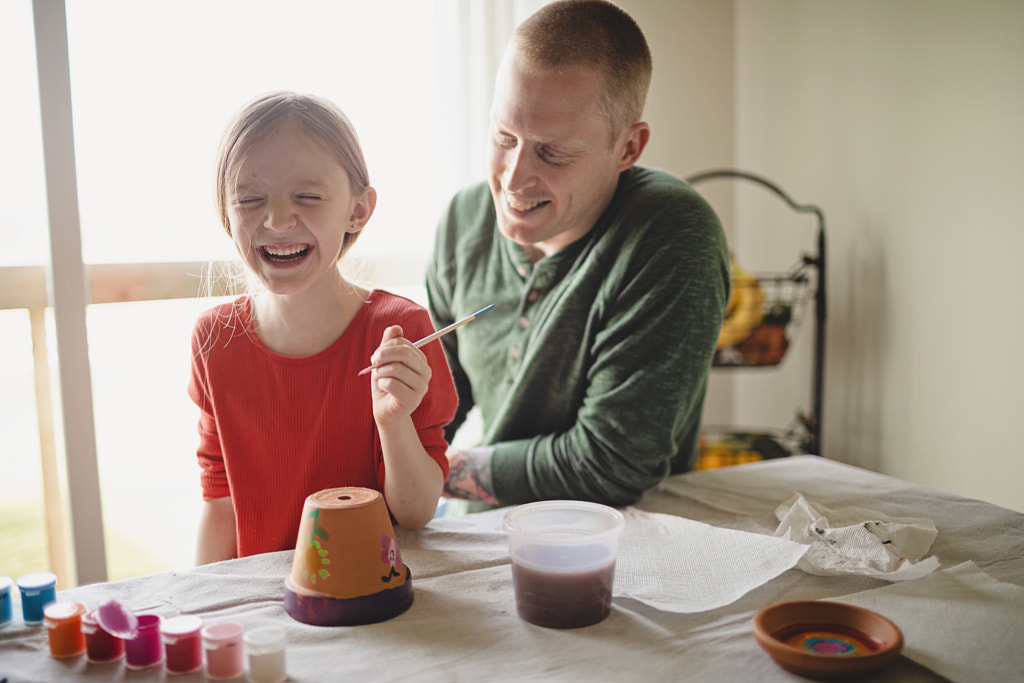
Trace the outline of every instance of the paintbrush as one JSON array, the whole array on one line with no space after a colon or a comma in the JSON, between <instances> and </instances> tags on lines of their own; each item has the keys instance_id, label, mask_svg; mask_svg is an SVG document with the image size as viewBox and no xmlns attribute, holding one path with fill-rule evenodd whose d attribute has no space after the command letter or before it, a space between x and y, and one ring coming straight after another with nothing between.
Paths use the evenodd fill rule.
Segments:
<instances>
[{"instance_id":1,"label":"paintbrush","mask_svg":"<svg viewBox=\"0 0 1024 683\"><path fill-rule=\"evenodd\" d=\"M436 340L475 319L480 317L494 309L494 304L491 304L470 315L439 330L417 341L413 344L417 349L429 343ZM371 371L376 367L372 365L365 368L358 373L359 377Z\"/></svg>"}]
</instances>

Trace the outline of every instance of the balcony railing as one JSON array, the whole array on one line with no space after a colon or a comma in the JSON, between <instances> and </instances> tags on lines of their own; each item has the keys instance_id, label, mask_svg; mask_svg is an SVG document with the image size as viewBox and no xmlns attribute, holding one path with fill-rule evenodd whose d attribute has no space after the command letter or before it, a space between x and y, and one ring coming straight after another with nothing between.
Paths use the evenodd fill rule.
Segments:
<instances>
[{"instance_id":1,"label":"balcony railing","mask_svg":"<svg viewBox=\"0 0 1024 683\"><path fill-rule=\"evenodd\" d=\"M46 313L50 305L47 289L48 278L45 266L0 266L0 310L23 309L28 311L31 329L33 356L33 379L39 438L43 496L49 563L61 586L73 586L77 582L71 552L74 529L69 527L64 512L63 486L59 458L64 449L59 448L57 437L59 432L55 414L46 326ZM187 262L102 264L85 265L85 300L88 305L222 296L242 293L245 284L236 277L206 277L206 273L222 274L237 270L237 262ZM423 263L417 259L368 259L359 263L358 280L388 285L391 289L408 289L422 287ZM72 480L66 483L68 491L83 484ZM103 533L92 528L91 533Z\"/></svg>"}]
</instances>

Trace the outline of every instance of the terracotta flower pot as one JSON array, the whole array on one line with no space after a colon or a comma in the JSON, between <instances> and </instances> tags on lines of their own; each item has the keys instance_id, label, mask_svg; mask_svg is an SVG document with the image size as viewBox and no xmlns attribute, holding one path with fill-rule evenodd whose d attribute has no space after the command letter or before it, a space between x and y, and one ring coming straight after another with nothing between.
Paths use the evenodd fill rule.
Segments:
<instances>
[{"instance_id":1,"label":"terracotta flower pot","mask_svg":"<svg viewBox=\"0 0 1024 683\"><path fill-rule=\"evenodd\" d=\"M315 625L354 625L383 621L404 612L412 604L413 596L410 571L403 565L388 510L382 496L378 491L354 487L321 490L307 497L304 505L291 572L285 581L285 609L296 620Z\"/></svg>"}]
</instances>

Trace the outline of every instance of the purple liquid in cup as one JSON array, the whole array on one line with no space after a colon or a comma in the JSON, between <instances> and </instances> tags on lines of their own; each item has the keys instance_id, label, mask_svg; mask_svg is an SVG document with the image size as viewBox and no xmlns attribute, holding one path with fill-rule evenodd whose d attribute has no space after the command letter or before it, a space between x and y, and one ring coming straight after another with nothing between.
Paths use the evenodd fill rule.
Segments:
<instances>
[{"instance_id":1,"label":"purple liquid in cup","mask_svg":"<svg viewBox=\"0 0 1024 683\"><path fill-rule=\"evenodd\" d=\"M594 569L559 571L560 557L566 554L566 550L542 546L524 546L512 558L512 572L517 611L521 618L536 625L552 628L576 628L599 623L610 614L616 557L603 546L585 546L571 549L571 565L598 566ZM540 565L555 569L545 570L533 568Z\"/></svg>"},{"instance_id":2,"label":"purple liquid in cup","mask_svg":"<svg viewBox=\"0 0 1024 683\"><path fill-rule=\"evenodd\" d=\"M520 506L505 514L504 527L509 536L509 548L517 612L524 621L550 628L577 628L595 624L609 617L619 537L624 526L624 518L620 512L607 506L579 501L544 501Z\"/></svg>"}]
</instances>

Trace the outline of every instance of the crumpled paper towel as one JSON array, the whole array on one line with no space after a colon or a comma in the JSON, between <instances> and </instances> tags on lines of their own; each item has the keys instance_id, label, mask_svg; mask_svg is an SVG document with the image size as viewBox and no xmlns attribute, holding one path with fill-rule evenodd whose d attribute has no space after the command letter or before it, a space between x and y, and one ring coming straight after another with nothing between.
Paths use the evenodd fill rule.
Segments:
<instances>
[{"instance_id":1,"label":"crumpled paper towel","mask_svg":"<svg viewBox=\"0 0 1024 683\"><path fill-rule=\"evenodd\" d=\"M825 576L841 574L863 575L890 581L900 581L922 577L933 572L940 564L935 556L917 562L928 552L938 532L931 520L920 518L889 518L880 512L854 507L832 510L820 504L809 501L800 494L796 494L775 510L780 523L775 536L809 545L809 549L797 566L808 573Z\"/></svg>"},{"instance_id":2,"label":"crumpled paper towel","mask_svg":"<svg viewBox=\"0 0 1024 683\"><path fill-rule=\"evenodd\" d=\"M660 610L678 613L691 613L714 609L732 603L751 590L765 583L794 566L807 550L807 546L771 536L717 527L678 516L647 512L628 506L623 511L625 523L616 563L614 595L635 599Z\"/></svg>"}]
</instances>

